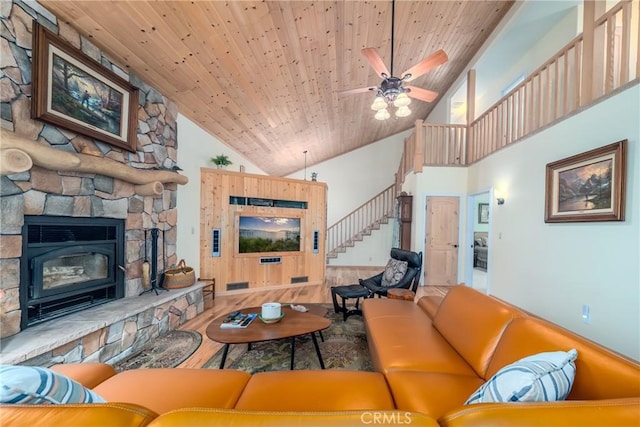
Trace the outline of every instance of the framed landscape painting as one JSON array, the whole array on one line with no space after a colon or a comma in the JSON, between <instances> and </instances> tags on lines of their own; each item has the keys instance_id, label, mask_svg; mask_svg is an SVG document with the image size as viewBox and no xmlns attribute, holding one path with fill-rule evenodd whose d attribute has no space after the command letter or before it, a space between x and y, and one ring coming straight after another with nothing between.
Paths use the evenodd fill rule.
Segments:
<instances>
[{"instance_id":1,"label":"framed landscape painting","mask_svg":"<svg viewBox=\"0 0 640 427\"><path fill-rule=\"evenodd\" d=\"M481 224L488 224L489 220L489 204L487 203L479 203L478 206L478 223Z\"/></svg>"},{"instance_id":2,"label":"framed landscape painting","mask_svg":"<svg viewBox=\"0 0 640 427\"><path fill-rule=\"evenodd\" d=\"M32 113L34 117L132 152L136 151L138 97L137 89L120 77L40 25L34 22L33 35L33 84Z\"/></svg>"},{"instance_id":3,"label":"framed landscape painting","mask_svg":"<svg viewBox=\"0 0 640 427\"><path fill-rule=\"evenodd\" d=\"M625 208L626 152L627 139L618 142L548 164L546 170L545 222L623 221Z\"/></svg>"}]
</instances>

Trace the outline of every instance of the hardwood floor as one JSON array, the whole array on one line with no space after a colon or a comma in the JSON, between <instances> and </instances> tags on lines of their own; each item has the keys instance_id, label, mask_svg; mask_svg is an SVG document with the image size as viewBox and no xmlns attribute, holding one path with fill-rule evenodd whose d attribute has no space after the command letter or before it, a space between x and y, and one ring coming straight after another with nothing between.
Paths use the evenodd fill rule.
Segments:
<instances>
[{"instance_id":1,"label":"hardwood floor","mask_svg":"<svg viewBox=\"0 0 640 427\"><path fill-rule=\"evenodd\" d=\"M206 335L206 328L213 319L225 313L246 307L259 306L263 303L269 301L288 302L300 304L309 303L331 303L330 285L296 285L285 288L275 288L263 291L238 291L222 295L218 295L212 300L211 295L205 296L205 309L202 314L182 325L179 329L184 330L196 330L202 335L202 343L196 352L177 367L182 368L199 368L213 356L223 345L209 339ZM450 286L424 286L417 289L416 300L423 296L430 295L445 296Z\"/></svg>"}]
</instances>

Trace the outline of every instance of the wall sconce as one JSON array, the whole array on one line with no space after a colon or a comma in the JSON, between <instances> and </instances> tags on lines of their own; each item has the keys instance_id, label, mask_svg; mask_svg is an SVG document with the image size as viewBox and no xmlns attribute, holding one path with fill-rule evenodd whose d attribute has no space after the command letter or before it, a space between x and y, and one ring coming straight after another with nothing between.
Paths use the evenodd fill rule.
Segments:
<instances>
[{"instance_id":1,"label":"wall sconce","mask_svg":"<svg viewBox=\"0 0 640 427\"><path fill-rule=\"evenodd\" d=\"M496 200L497 200L497 204L499 205L503 205L505 203L505 199L502 197L497 197Z\"/></svg>"},{"instance_id":2,"label":"wall sconce","mask_svg":"<svg viewBox=\"0 0 640 427\"><path fill-rule=\"evenodd\" d=\"M504 205L505 201L505 192L501 189L495 189L494 194L495 197L498 205Z\"/></svg>"}]
</instances>

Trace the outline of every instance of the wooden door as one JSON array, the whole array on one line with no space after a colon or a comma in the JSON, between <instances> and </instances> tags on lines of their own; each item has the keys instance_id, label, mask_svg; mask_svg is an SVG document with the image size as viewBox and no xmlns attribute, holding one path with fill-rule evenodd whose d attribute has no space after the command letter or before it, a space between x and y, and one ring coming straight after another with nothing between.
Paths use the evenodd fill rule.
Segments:
<instances>
[{"instance_id":1,"label":"wooden door","mask_svg":"<svg viewBox=\"0 0 640 427\"><path fill-rule=\"evenodd\" d=\"M425 263L425 285L453 285L457 283L458 258L459 208L459 197L427 197L426 210Z\"/></svg>"}]
</instances>

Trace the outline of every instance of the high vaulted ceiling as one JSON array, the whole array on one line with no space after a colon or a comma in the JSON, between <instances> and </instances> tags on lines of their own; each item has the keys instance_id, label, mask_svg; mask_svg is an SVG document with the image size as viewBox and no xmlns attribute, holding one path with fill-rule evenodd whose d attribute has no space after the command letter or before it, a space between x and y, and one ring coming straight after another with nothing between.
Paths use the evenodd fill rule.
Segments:
<instances>
[{"instance_id":1,"label":"high vaulted ceiling","mask_svg":"<svg viewBox=\"0 0 640 427\"><path fill-rule=\"evenodd\" d=\"M411 128L416 120L425 118L435 104L412 100L410 117L377 121L370 107L375 94L370 92L341 96L343 90L379 85L380 80L360 52L364 47L375 47L389 69L391 65L391 1L82 1L40 0L41 4L89 38L116 62L132 71L176 103L181 113L271 175L286 175L303 168L305 160L310 166ZM407 1L396 2L393 71L395 76L442 48L450 58L447 63L412 81L412 85L444 94L512 5L514 1Z\"/></svg>"}]
</instances>

